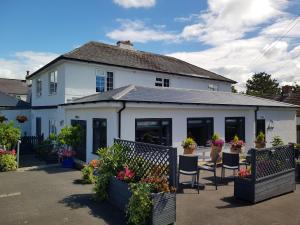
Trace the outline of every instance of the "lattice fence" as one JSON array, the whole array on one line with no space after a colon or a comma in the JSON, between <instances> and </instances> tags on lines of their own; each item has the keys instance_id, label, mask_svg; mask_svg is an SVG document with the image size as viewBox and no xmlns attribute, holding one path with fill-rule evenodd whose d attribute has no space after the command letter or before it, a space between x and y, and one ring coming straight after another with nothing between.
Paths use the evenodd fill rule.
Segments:
<instances>
[{"instance_id":1,"label":"lattice fence","mask_svg":"<svg viewBox=\"0 0 300 225\"><path fill-rule=\"evenodd\" d=\"M123 146L125 150L123 154L126 159L126 162L129 167L135 171L140 178L143 178L151 176L162 177L168 177L170 185L176 187L177 157L177 149L171 147L151 144L124 140L119 139L115 139L114 142Z\"/></svg>"},{"instance_id":2,"label":"lattice fence","mask_svg":"<svg viewBox=\"0 0 300 225\"><path fill-rule=\"evenodd\" d=\"M287 145L285 146L273 147L260 150L252 149L251 152L251 161L253 178L256 180L264 179L264 178L289 171L295 169L294 152L294 147L291 145Z\"/></svg>"}]
</instances>

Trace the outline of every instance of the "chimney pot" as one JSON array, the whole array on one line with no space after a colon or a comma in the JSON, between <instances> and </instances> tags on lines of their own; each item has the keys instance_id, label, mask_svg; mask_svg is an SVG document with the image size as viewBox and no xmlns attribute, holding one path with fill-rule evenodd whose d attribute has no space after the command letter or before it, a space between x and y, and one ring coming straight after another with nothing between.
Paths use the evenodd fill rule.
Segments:
<instances>
[{"instance_id":1,"label":"chimney pot","mask_svg":"<svg viewBox=\"0 0 300 225\"><path fill-rule=\"evenodd\" d=\"M124 49L134 50L133 44L132 44L130 40L126 40L124 41L119 41L117 42L117 46Z\"/></svg>"}]
</instances>

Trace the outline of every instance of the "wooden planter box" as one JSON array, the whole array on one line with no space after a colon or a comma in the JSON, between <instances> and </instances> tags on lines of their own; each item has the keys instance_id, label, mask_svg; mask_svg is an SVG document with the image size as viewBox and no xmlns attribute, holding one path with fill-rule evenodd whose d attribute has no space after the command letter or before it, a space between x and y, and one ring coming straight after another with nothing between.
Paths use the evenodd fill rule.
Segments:
<instances>
[{"instance_id":1,"label":"wooden planter box","mask_svg":"<svg viewBox=\"0 0 300 225\"><path fill-rule=\"evenodd\" d=\"M152 210L151 218L150 219L149 224L156 225L166 225L174 223L176 220L176 193L152 193L151 196L153 205ZM111 178L109 187L108 196L108 201L120 210L125 211L127 205L132 194L127 183L120 181L115 178Z\"/></svg>"},{"instance_id":2,"label":"wooden planter box","mask_svg":"<svg viewBox=\"0 0 300 225\"><path fill-rule=\"evenodd\" d=\"M291 171L284 172L267 177L260 180L256 181L250 178L241 178L239 177L235 179L234 186L234 196L238 199L245 200L250 202L255 203L274 197L287 193L295 191L296 187L295 180L295 170L289 170Z\"/></svg>"}]
</instances>

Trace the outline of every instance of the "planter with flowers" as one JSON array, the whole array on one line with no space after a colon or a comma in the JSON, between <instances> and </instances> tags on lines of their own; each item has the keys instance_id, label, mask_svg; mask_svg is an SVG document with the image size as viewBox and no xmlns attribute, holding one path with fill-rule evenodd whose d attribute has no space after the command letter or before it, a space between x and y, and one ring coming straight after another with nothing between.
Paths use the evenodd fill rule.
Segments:
<instances>
[{"instance_id":1,"label":"planter with flowers","mask_svg":"<svg viewBox=\"0 0 300 225\"><path fill-rule=\"evenodd\" d=\"M67 168L73 168L74 164L74 157L76 154L76 152L70 149L63 149L58 152L58 154L59 158L62 163L62 167Z\"/></svg>"},{"instance_id":2,"label":"planter with flowers","mask_svg":"<svg viewBox=\"0 0 300 225\"><path fill-rule=\"evenodd\" d=\"M193 154L196 148L196 142L191 138L187 138L182 142L182 146L184 149L184 154Z\"/></svg>"},{"instance_id":3,"label":"planter with flowers","mask_svg":"<svg viewBox=\"0 0 300 225\"><path fill-rule=\"evenodd\" d=\"M231 149L230 147L231 152L236 153L242 153L242 149L245 144L243 140L239 140L239 137L236 135L235 135L233 140L231 142Z\"/></svg>"},{"instance_id":4,"label":"planter with flowers","mask_svg":"<svg viewBox=\"0 0 300 225\"><path fill-rule=\"evenodd\" d=\"M18 115L16 118L16 119L19 123L23 123L27 121L29 119L24 115Z\"/></svg>"},{"instance_id":5,"label":"planter with flowers","mask_svg":"<svg viewBox=\"0 0 300 225\"><path fill-rule=\"evenodd\" d=\"M115 144L109 148L99 150L99 164L98 173L95 190L99 200L103 200L107 199L110 203L126 213L126 216L129 224L139 225L148 224L158 224L165 225L174 223L176 219L176 198L175 189L170 187L169 183L166 177L158 176L153 168L157 168L158 165L149 164L149 161L139 156L132 158L122 154L129 149L117 144ZM135 169L134 169L128 165L132 165ZM153 149L153 146L148 147Z\"/></svg>"},{"instance_id":6,"label":"planter with flowers","mask_svg":"<svg viewBox=\"0 0 300 225\"><path fill-rule=\"evenodd\" d=\"M263 132L259 132L258 136L256 137L255 146L256 149L261 149L266 147L265 136Z\"/></svg>"},{"instance_id":7,"label":"planter with flowers","mask_svg":"<svg viewBox=\"0 0 300 225\"><path fill-rule=\"evenodd\" d=\"M220 134L214 133L212 137L212 140L208 143L212 146L211 147L210 157L212 161L220 162L221 160L222 152L222 148L224 144L224 140L221 139L219 135Z\"/></svg>"}]
</instances>

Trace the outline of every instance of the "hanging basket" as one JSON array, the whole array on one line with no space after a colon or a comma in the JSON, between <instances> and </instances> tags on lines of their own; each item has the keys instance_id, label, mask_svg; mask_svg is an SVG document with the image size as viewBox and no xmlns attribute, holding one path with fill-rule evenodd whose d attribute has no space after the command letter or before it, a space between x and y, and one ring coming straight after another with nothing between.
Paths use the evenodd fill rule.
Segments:
<instances>
[{"instance_id":1,"label":"hanging basket","mask_svg":"<svg viewBox=\"0 0 300 225\"><path fill-rule=\"evenodd\" d=\"M19 123L23 123L27 121L29 119L24 115L18 115L16 118L16 119Z\"/></svg>"}]
</instances>

